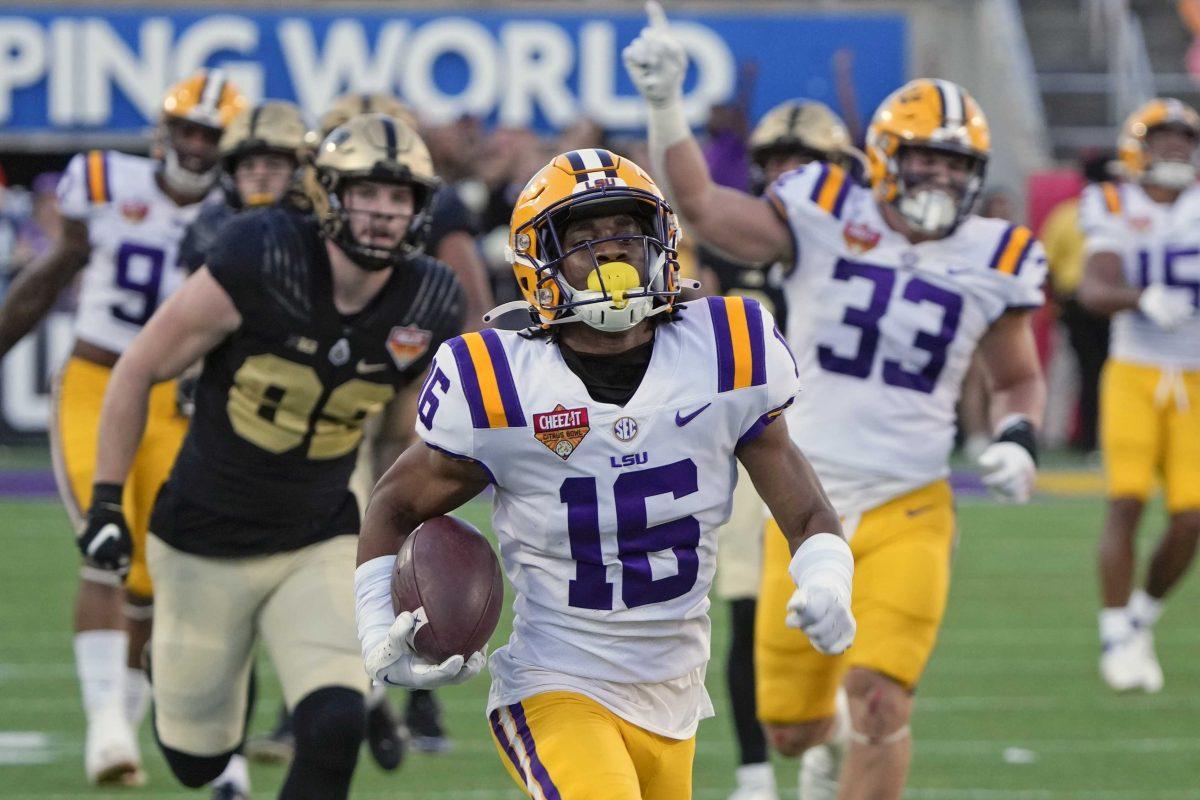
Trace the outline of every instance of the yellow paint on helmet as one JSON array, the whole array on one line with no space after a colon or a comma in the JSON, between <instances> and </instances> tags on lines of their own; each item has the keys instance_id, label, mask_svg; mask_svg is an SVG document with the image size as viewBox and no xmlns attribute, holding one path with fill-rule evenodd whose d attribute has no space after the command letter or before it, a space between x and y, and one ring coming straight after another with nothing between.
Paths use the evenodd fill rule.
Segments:
<instances>
[{"instance_id":1,"label":"yellow paint on helmet","mask_svg":"<svg viewBox=\"0 0 1200 800\"><path fill-rule=\"evenodd\" d=\"M200 70L200 71L178 82L167 91L162 104L162 117L164 121L171 119L182 119L222 131L243 111L249 106L248 101L229 79L222 69Z\"/></svg>"},{"instance_id":2,"label":"yellow paint on helmet","mask_svg":"<svg viewBox=\"0 0 1200 800\"><path fill-rule=\"evenodd\" d=\"M1144 174L1148 165L1148 155L1146 147L1146 136L1152 129L1165 125L1179 125L1191 131L1200 139L1200 114L1190 106L1174 98L1156 98L1144 104L1127 117L1122 126L1118 139L1118 163L1123 177L1137 182Z\"/></svg>"}]
</instances>

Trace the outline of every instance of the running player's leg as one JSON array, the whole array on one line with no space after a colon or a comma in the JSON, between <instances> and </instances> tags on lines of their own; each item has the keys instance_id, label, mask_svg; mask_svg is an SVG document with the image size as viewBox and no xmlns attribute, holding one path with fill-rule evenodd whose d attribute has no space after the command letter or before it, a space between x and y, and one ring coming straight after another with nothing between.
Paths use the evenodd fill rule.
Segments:
<instances>
[{"instance_id":1,"label":"running player's leg","mask_svg":"<svg viewBox=\"0 0 1200 800\"><path fill-rule=\"evenodd\" d=\"M493 710L489 715L490 728L502 762L512 778L532 800L643 800L639 776L623 733L623 720L595 701L575 693L556 691L536 695L520 702Z\"/></svg>"},{"instance_id":2,"label":"running player's leg","mask_svg":"<svg viewBox=\"0 0 1200 800\"><path fill-rule=\"evenodd\" d=\"M355 536L337 536L286 555L288 565L259 615L259 630L280 679L285 701L293 716L294 756L280 796L281 800L338 800L347 796L365 731L364 694L369 690L355 627L353 575L357 541Z\"/></svg>"},{"instance_id":3,"label":"running player's leg","mask_svg":"<svg viewBox=\"0 0 1200 800\"><path fill-rule=\"evenodd\" d=\"M1108 508L1099 548L1099 564L1102 606L1099 616L1101 647L1100 672L1111 688L1121 691L1135 688L1141 684L1142 663L1127 610L1133 584L1136 560L1134 546L1136 531L1162 455L1162 419L1154 397L1162 374L1159 369L1109 361L1102 376L1100 437L1105 471Z\"/></svg>"},{"instance_id":4,"label":"running player's leg","mask_svg":"<svg viewBox=\"0 0 1200 800\"><path fill-rule=\"evenodd\" d=\"M82 564L74 616L76 665L87 723L85 747L85 772L90 783L126 784L143 782L136 739L125 717L126 656L129 639L122 616L123 593L120 580L115 574ZM59 491L74 529L80 530L91 499L100 407L110 372L109 368L75 358L69 359L55 386L54 417L50 425L52 454Z\"/></svg>"}]
</instances>

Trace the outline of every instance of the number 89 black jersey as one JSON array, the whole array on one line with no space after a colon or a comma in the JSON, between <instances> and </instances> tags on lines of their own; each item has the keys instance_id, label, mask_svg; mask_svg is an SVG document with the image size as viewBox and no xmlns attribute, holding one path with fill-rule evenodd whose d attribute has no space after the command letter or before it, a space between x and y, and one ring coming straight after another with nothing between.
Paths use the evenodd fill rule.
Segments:
<instances>
[{"instance_id":1,"label":"number 89 black jersey","mask_svg":"<svg viewBox=\"0 0 1200 800\"><path fill-rule=\"evenodd\" d=\"M359 511L347 487L366 420L380 411L399 389L420 378L441 342L461 331L463 292L448 267L422 254L394 270L387 283L361 312L343 316L334 307L331 268L316 220L286 209L239 214L223 231L209 254L208 270L229 295L242 317L241 327L207 355L197 387L193 422L171 475L157 502L150 529L176 548L209 555L236 555L291 550L338 534L357 533Z\"/></svg>"}]
</instances>

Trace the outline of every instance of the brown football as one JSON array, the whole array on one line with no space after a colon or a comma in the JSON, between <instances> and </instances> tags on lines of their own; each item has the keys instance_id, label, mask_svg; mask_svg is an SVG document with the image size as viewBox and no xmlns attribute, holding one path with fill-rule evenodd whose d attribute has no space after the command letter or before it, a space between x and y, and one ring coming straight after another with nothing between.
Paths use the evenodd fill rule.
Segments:
<instances>
[{"instance_id":1,"label":"brown football","mask_svg":"<svg viewBox=\"0 0 1200 800\"><path fill-rule=\"evenodd\" d=\"M396 613L423 609L424 622L415 633L414 646L418 655L437 664L455 654L469 655L485 645L496 628L503 602L503 580L500 565L489 542L476 528L454 517L442 516L425 521L408 536L399 550L391 585L393 607Z\"/></svg>"}]
</instances>

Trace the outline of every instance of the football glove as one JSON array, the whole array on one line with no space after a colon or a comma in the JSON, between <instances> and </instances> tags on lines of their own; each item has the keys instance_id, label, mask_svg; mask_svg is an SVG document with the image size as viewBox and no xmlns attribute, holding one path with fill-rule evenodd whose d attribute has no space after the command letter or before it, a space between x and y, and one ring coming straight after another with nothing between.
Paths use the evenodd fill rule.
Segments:
<instances>
[{"instance_id":1,"label":"football glove","mask_svg":"<svg viewBox=\"0 0 1200 800\"><path fill-rule=\"evenodd\" d=\"M817 651L825 655L837 655L848 649L853 642L856 631L856 623L852 613L850 600L854 566L852 553L844 539L836 534L820 533L807 538L796 551L789 566L789 572L797 587L787 605L786 625L803 631Z\"/></svg>"},{"instance_id":2,"label":"football glove","mask_svg":"<svg viewBox=\"0 0 1200 800\"><path fill-rule=\"evenodd\" d=\"M1151 284L1139 296L1138 309L1159 327L1169 331L1178 327L1194 314L1194 309L1191 291L1162 284Z\"/></svg>"},{"instance_id":3,"label":"football glove","mask_svg":"<svg viewBox=\"0 0 1200 800\"><path fill-rule=\"evenodd\" d=\"M645 5L650 24L623 51L623 61L635 87L651 106L661 108L682 100L682 86L687 66L687 57L682 44L671 34L664 11L659 3L654 0L649 0Z\"/></svg>"},{"instance_id":4,"label":"football glove","mask_svg":"<svg viewBox=\"0 0 1200 800\"><path fill-rule=\"evenodd\" d=\"M1032 424L1024 415L1013 415L1001 422L1000 431L996 439L979 457L978 462L984 470L982 480L996 498L1004 502L1027 503L1031 497L1036 477L1036 441Z\"/></svg>"},{"instance_id":5,"label":"football glove","mask_svg":"<svg viewBox=\"0 0 1200 800\"><path fill-rule=\"evenodd\" d=\"M412 612L402 612L389 629L383 640L367 653L365 660L366 671L372 679L386 684L415 689L430 689L440 686L462 683L479 673L486 663L485 653L479 650L466 659L461 655L454 655L439 664L428 661L415 653L411 642L416 626L416 618Z\"/></svg>"},{"instance_id":6,"label":"football glove","mask_svg":"<svg viewBox=\"0 0 1200 800\"><path fill-rule=\"evenodd\" d=\"M124 516L121 502L123 487L119 484L98 483L93 486L93 498L82 533L77 538L77 544L87 563L99 569L115 573L123 579L129 572L133 548L131 535Z\"/></svg>"}]
</instances>

